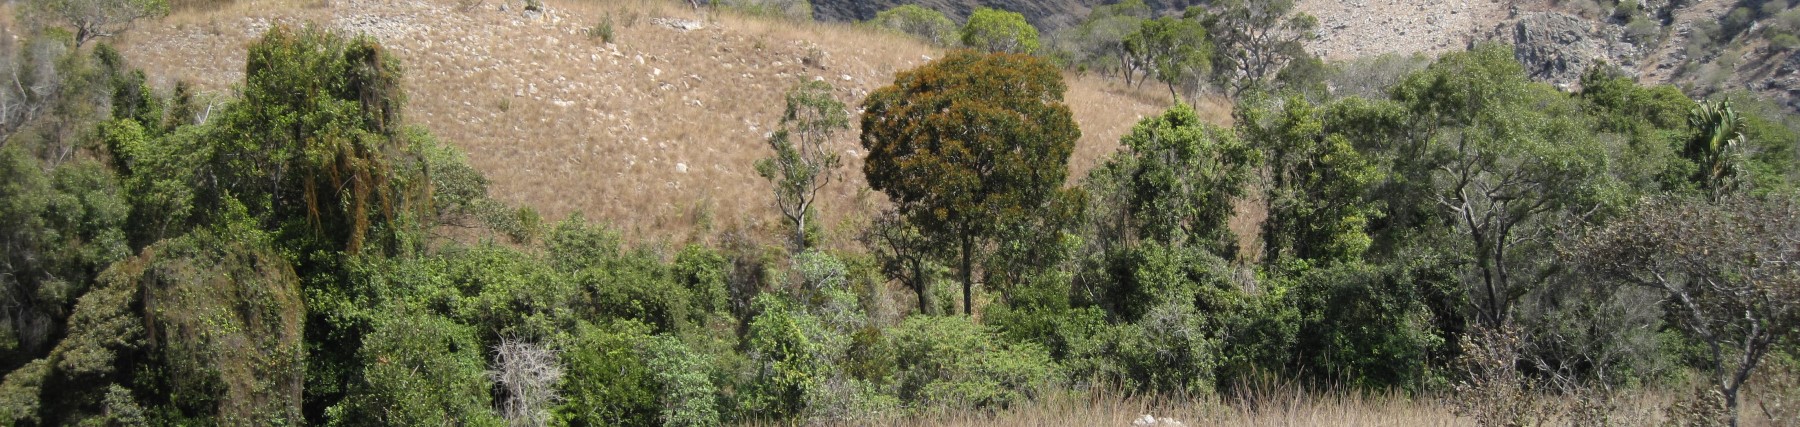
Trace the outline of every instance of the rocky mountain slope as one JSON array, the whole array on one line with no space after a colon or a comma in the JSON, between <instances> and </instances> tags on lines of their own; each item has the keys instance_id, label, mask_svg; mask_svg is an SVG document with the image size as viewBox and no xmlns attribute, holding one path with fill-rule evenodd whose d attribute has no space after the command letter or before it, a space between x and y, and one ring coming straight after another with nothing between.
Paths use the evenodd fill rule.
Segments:
<instances>
[{"instance_id":1,"label":"rocky mountain slope","mask_svg":"<svg viewBox=\"0 0 1800 427\"><path fill-rule=\"evenodd\" d=\"M1574 90L1582 73L1592 66L1604 62L1648 84L1675 84L1697 97L1730 90L1749 90L1800 111L1800 59L1794 46L1783 48L1769 43L1775 12L1799 7L1784 2L1745 0L1493 0L1296 0L1297 8L1319 18L1318 37L1308 48L1328 60L1341 61L1387 54L1435 54L1483 42L1515 44L1517 56L1536 78ZM925 0L918 3L960 18L979 5L1019 11L1042 29L1053 30L1077 22L1093 6L1117 0ZM897 0L814 0L816 17L825 20L861 20L902 2ZM1752 11L1757 20L1733 34L1721 34L1720 26L1736 8ZM1174 13L1191 5L1209 3L1201 0L1149 0L1150 6L1163 13Z\"/></svg>"}]
</instances>

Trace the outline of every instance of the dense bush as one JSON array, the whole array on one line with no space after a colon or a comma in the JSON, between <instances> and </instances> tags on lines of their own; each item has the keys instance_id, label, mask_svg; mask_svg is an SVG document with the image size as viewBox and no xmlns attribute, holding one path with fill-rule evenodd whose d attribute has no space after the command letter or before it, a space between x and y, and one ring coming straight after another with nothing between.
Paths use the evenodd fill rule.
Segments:
<instances>
[{"instance_id":1,"label":"dense bush","mask_svg":"<svg viewBox=\"0 0 1800 427\"><path fill-rule=\"evenodd\" d=\"M926 412L957 408L1001 409L1026 400L1056 386L1061 373L1059 367L1042 347L1032 344L1018 344L999 341L984 328L965 317L943 316L915 316L907 319L890 333L895 354L898 396L916 411Z\"/></svg>"},{"instance_id":2,"label":"dense bush","mask_svg":"<svg viewBox=\"0 0 1800 427\"><path fill-rule=\"evenodd\" d=\"M559 355L566 371L562 394L565 400L556 410L556 421L573 426L635 426L654 425L659 418L659 411L665 404L660 398L657 375L680 375L655 370L646 354L654 340L647 325L633 321L620 321L601 325L582 323L570 332L559 346L562 350ZM691 373L694 367L683 367Z\"/></svg>"},{"instance_id":3,"label":"dense bush","mask_svg":"<svg viewBox=\"0 0 1800 427\"><path fill-rule=\"evenodd\" d=\"M396 311L377 320L358 355L363 367L359 381L351 386L351 394L327 411L332 424L369 425L417 425L455 419L471 425L501 425L502 421L494 407L486 372L486 348L475 339L474 329L438 315L406 313L404 307L395 307Z\"/></svg>"}]
</instances>

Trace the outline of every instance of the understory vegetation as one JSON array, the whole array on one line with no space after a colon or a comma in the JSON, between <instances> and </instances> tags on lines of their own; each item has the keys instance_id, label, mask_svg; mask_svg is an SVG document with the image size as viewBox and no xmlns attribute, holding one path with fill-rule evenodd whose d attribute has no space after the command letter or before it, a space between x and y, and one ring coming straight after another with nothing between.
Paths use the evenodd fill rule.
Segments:
<instances>
[{"instance_id":1,"label":"understory vegetation","mask_svg":"<svg viewBox=\"0 0 1800 427\"><path fill-rule=\"evenodd\" d=\"M1307 396L1387 395L1403 400L1441 399L1460 416L1485 425L1800 423L1800 179L1794 121L1750 98L1693 100L1673 87L1648 87L1596 68L1573 94L1530 80L1506 46L1486 45L1401 67L1404 75L1377 84L1300 51L1311 18L1253 0L1221 1L1178 17L1141 17L1141 1L1102 9L1075 31L1106 35L1081 55L1058 54L1015 14L984 9L959 36L969 45L903 73L853 106L819 80L791 89L756 170L774 186L783 223L669 245L627 241L603 219L575 215L551 222L488 197L486 180L455 147L406 121L403 66L373 38L276 25L250 45L239 95L216 107L198 105L188 87L155 88L107 43L52 24L0 42L0 59L15 83L0 89L0 425L587 425L860 424L981 417L1034 423L1018 411L1060 407L1105 392L1144 401L1276 406L1270 384ZM1081 132L1064 102L1063 71L1080 67L1167 86L1174 105L1139 122L1101 166L1075 177L1067 166ZM825 245L814 192L857 172L888 202L846 245ZM939 44L954 43L944 21L910 8L882 18ZM1186 101L1205 90L1234 96L1233 125L1206 122ZM868 154L861 170L847 170L821 140L856 137ZM1647 419L1622 416L1633 395L1674 394ZM1243 236L1229 224L1250 210L1267 215ZM784 16L806 2L745 2Z\"/></svg>"}]
</instances>

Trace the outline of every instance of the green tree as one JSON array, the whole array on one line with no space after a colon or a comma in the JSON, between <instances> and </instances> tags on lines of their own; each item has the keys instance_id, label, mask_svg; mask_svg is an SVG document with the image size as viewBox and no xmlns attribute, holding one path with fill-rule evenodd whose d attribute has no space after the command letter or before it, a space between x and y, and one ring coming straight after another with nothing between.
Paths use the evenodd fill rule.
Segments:
<instances>
[{"instance_id":1,"label":"green tree","mask_svg":"<svg viewBox=\"0 0 1800 427\"><path fill-rule=\"evenodd\" d=\"M755 371L754 376L741 395L740 410L747 411L749 417L782 420L804 415L812 399L824 387L833 358L834 339L841 338L830 333L818 317L806 312L803 307L775 294L762 294L755 299L754 309L759 312L750 322L744 337L746 351Z\"/></svg>"},{"instance_id":2,"label":"green tree","mask_svg":"<svg viewBox=\"0 0 1800 427\"><path fill-rule=\"evenodd\" d=\"M1358 260L1372 243L1367 231L1368 222L1381 214L1369 196L1380 175L1378 166L1352 144L1350 136L1328 127L1326 109L1359 109L1361 100L1339 101L1343 106L1318 107L1300 96L1292 96L1283 101L1279 111L1267 111L1264 107L1247 105L1239 112L1241 132L1256 146L1261 147L1268 167L1267 218L1263 223L1264 261L1273 265L1288 258L1327 263Z\"/></svg>"},{"instance_id":3,"label":"green tree","mask_svg":"<svg viewBox=\"0 0 1800 427\"><path fill-rule=\"evenodd\" d=\"M1210 126L1200 119L1194 109L1184 104L1178 104L1160 115L1143 119L1120 141L1128 150L1110 159L1107 168L1127 175L1129 194L1126 198L1131 221L1139 237L1172 245L1195 246L1229 258L1235 251L1236 240L1227 225L1234 212L1233 200L1244 195L1253 168L1259 160L1258 153L1233 135L1230 130Z\"/></svg>"},{"instance_id":4,"label":"green tree","mask_svg":"<svg viewBox=\"0 0 1800 427\"><path fill-rule=\"evenodd\" d=\"M494 410L490 390L494 385L486 379L484 347L476 340L472 328L437 315L404 313L413 309L390 307L396 311L378 319L357 354L363 362L361 380L352 385L352 393L341 403L326 411L334 424L361 425L418 425L457 420L466 425L498 426L504 423Z\"/></svg>"},{"instance_id":5,"label":"green tree","mask_svg":"<svg viewBox=\"0 0 1800 427\"><path fill-rule=\"evenodd\" d=\"M1137 31L1127 36L1123 42L1125 51L1132 57L1138 59L1146 70L1158 80L1165 83L1174 99L1182 99L1176 90L1178 86L1187 84L1188 80L1206 72L1211 66L1210 62L1212 53L1205 28L1191 18L1165 17L1144 21Z\"/></svg>"},{"instance_id":6,"label":"green tree","mask_svg":"<svg viewBox=\"0 0 1800 427\"><path fill-rule=\"evenodd\" d=\"M841 161L839 156L829 144L833 136L849 127L848 113L843 103L835 99L832 86L822 81L807 81L789 90L786 96L786 107L777 130L770 136L768 143L775 152L775 156L758 161L756 169L760 175L774 183L777 207L795 228L794 247L802 251L811 245L807 236L808 217L815 209L818 191L830 183Z\"/></svg>"},{"instance_id":7,"label":"green tree","mask_svg":"<svg viewBox=\"0 0 1800 427\"><path fill-rule=\"evenodd\" d=\"M1601 194L1616 184L1608 173L1607 147L1595 135L1578 102L1547 85L1530 82L1508 48L1487 44L1469 52L1446 55L1424 71L1413 75L1395 89L1395 97L1410 108L1425 129L1435 130L1428 135L1428 156L1436 159L1431 199L1453 230L1458 254L1469 257L1463 276L1476 316L1484 326L1497 329L1510 322L1514 303L1532 289L1543 284L1554 267L1548 240L1542 237L1607 202Z\"/></svg>"},{"instance_id":8,"label":"green tree","mask_svg":"<svg viewBox=\"0 0 1800 427\"><path fill-rule=\"evenodd\" d=\"M1153 12L1143 0L1126 0L1115 4L1096 6L1081 22L1058 33L1056 39L1056 47L1072 54L1075 65L1104 73L1116 73L1128 86L1139 73L1144 73L1144 79L1149 77L1148 71L1126 51L1125 39L1140 30L1146 20L1152 17Z\"/></svg>"},{"instance_id":9,"label":"green tree","mask_svg":"<svg viewBox=\"0 0 1800 427\"><path fill-rule=\"evenodd\" d=\"M1069 157L1080 134L1062 97L1066 88L1057 69L1042 60L1023 55L978 53L963 51L898 75L894 84L874 91L864 103L862 146L870 153L863 169L872 187L885 193L893 200L903 217L931 241L952 245L960 250L965 312L972 314L974 259L1003 224L1021 222L1052 208L1067 174Z\"/></svg>"},{"instance_id":10,"label":"green tree","mask_svg":"<svg viewBox=\"0 0 1800 427\"><path fill-rule=\"evenodd\" d=\"M956 23L939 11L914 4L905 4L880 12L869 22L873 25L917 37L935 46L949 46L957 42L958 30Z\"/></svg>"},{"instance_id":11,"label":"green tree","mask_svg":"<svg viewBox=\"0 0 1800 427\"><path fill-rule=\"evenodd\" d=\"M964 46L988 52L1031 54L1039 48L1039 32L1020 13L988 8L979 8L971 15L961 31L960 39Z\"/></svg>"},{"instance_id":12,"label":"green tree","mask_svg":"<svg viewBox=\"0 0 1800 427\"><path fill-rule=\"evenodd\" d=\"M1215 51L1213 77L1235 97L1253 88L1267 89L1290 63L1304 63L1312 55L1305 51L1304 43L1316 38L1317 19L1307 14L1295 11L1295 0L1221 0L1213 2L1205 9L1191 8L1188 15L1200 18L1216 46Z\"/></svg>"},{"instance_id":13,"label":"green tree","mask_svg":"<svg viewBox=\"0 0 1800 427\"><path fill-rule=\"evenodd\" d=\"M566 338L558 355L567 370L567 376L561 388L566 399L555 411L556 421L574 426L635 425L652 425L659 409L654 377L658 374L651 370L649 362L640 349L653 341L649 325L627 320L598 325L580 323Z\"/></svg>"},{"instance_id":14,"label":"green tree","mask_svg":"<svg viewBox=\"0 0 1800 427\"><path fill-rule=\"evenodd\" d=\"M297 30L277 25L248 48L244 99L226 108L209 138L208 157L197 173L205 178L197 192L198 205L208 208L224 204L221 199L237 199L268 230L281 230L284 243L312 248L358 252L368 240L370 231L403 218L402 208L412 205L393 179L391 154L402 138L399 114L404 99L399 86L400 72L397 62L372 37L349 39L315 28Z\"/></svg>"},{"instance_id":15,"label":"green tree","mask_svg":"<svg viewBox=\"0 0 1800 427\"><path fill-rule=\"evenodd\" d=\"M74 29L76 46L81 46L94 39L113 36L127 29L136 20L160 16L169 12L166 0L32 0L27 6L30 14L38 14L52 22L68 25Z\"/></svg>"}]
</instances>

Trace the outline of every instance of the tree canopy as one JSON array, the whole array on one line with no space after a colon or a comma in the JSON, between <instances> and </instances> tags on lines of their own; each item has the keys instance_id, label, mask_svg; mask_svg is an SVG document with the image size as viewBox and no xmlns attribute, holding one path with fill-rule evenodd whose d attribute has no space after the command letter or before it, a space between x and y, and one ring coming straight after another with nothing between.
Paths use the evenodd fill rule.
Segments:
<instances>
[{"instance_id":1,"label":"tree canopy","mask_svg":"<svg viewBox=\"0 0 1800 427\"><path fill-rule=\"evenodd\" d=\"M1038 58L1016 54L985 54L962 51L897 75L894 84L876 90L864 102L861 143L870 153L863 169L872 188L887 193L903 216L935 241L954 244L961 248L965 311L971 311L972 264L976 251L1006 223L1022 221L1047 209L1059 192L1068 172L1067 163L1080 134L1062 97L1066 89L1056 68Z\"/></svg>"}]
</instances>

